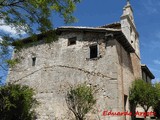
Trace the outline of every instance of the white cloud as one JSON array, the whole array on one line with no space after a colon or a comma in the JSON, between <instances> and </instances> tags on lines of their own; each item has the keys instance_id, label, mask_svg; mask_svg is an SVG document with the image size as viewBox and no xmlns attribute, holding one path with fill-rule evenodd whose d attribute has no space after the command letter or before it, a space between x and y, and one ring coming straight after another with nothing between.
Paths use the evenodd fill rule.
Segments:
<instances>
[{"instance_id":1,"label":"white cloud","mask_svg":"<svg viewBox=\"0 0 160 120\"><path fill-rule=\"evenodd\" d=\"M10 26L5 24L3 20L1 20L0 23L0 31L1 31L8 34L12 37L17 37L18 34L25 35L23 34L27 34L22 30L20 30L19 34L14 27Z\"/></svg>"},{"instance_id":2,"label":"white cloud","mask_svg":"<svg viewBox=\"0 0 160 120\"><path fill-rule=\"evenodd\" d=\"M16 34L16 30L13 28L9 26L5 25L1 26L0 25L0 30L1 30L8 33L12 34Z\"/></svg>"},{"instance_id":3,"label":"white cloud","mask_svg":"<svg viewBox=\"0 0 160 120\"><path fill-rule=\"evenodd\" d=\"M156 64L160 65L160 60L154 60L153 62Z\"/></svg>"}]
</instances>

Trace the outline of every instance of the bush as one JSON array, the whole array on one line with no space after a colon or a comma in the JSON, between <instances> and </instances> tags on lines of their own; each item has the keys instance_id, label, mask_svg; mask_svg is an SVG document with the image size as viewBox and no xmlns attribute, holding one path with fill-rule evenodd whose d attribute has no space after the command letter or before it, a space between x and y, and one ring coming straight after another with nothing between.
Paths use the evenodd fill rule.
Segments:
<instances>
[{"instance_id":1,"label":"bush","mask_svg":"<svg viewBox=\"0 0 160 120\"><path fill-rule=\"evenodd\" d=\"M154 86L156 90L156 97L157 105L156 103L153 107L155 113L156 111L156 117L159 118L160 118L160 83L156 83Z\"/></svg>"},{"instance_id":2,"label":"bush","mask_svg":"<svg viewBox=\"0 0 160 120\"><path fill-rule=\"evenodd\" d=\"M143 108L146 113L150 107L156 105L157 103L157 99L156 101L157 95L157 93L155 88L149 83L147 83L140 79L138 79L134 81L131 88L130 89L130 93L129 97L130 105L132 109L133 114L135 111L135 109L138 104Z\"/></svg>"},{"instance_id":3,"label":"bush","mask_svg":"<svg viewBox=\"0 0 160 120\"><path fill-rule=\"evenodd\" d=\"M71 88L70 92L69 90L66 96L66 100L68 107L74 114L76 118L76 120L84 120L85 115L91 110L93 106L96 102L96 100L94 98L93 93L93 89L85 84L82 84L75 87L76 88Z\"/></svg>"},{"instance_id":4,"label":"bush","mask_svg":"<svg viewBox=\"0 0 160 120\"><path fill-rule=\"evenodd\" d=\"M33 89L32 89L27 86L23 86L15 84L7 84L9 85L1 86L0 89L0 120L31 120L35 119L35 114L34 110L30 110L37 104L37 101L33 97L34 93Z\"/></svg>"}]
</instances>

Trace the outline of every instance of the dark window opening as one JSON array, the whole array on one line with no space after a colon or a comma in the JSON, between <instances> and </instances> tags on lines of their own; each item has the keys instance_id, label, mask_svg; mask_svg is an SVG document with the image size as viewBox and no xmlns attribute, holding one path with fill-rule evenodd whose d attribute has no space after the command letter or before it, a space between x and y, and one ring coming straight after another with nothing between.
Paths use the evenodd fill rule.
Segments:
<instances>
[{"instance_id":1,"label":"dark window opening","mask_svg":"<svg viewBox=\"0 0 160 120\"><path fill-rule=\"evenodd\" d=\"M36 62L36 57L33 57L32 60L32 66L35 66Z\"/></svg>"},{"instance_id":2,"label":"dark window opening","mask_svg":"<svg viewBox=\"0 0 160 120\"><path fill-rule=\"evenodd\" d=\"M132 33L133 29L132 31L132 27L130 27L130 33Z\"/></svg>"},{"instance_id":3,"label":"dark window opening","mask_svg":"<svg viewBox=\"0 0 160 120\"><path fill-rule=\"evenodd\" d=\"M128 96L126 95L124 95L124 111L126 111L126 107L127 101Z\"/></svg>"},{"instance_id":4,"label":"dark window opening","mask_svg":"<svg viewBox=\"0 0 160 120\"><path fill-rule=\"evenodd\" d=\"M68 41L68 46L76 44L77 37L71 37L73 38L69 38Z\"/></svg>"},{"instance_id":5,"label":"dark window opening","mask_svg":"<svg viewBox=\"0 0 160 120\"><path fill-rule=\"evenodd\" d=\"M98 50L97 45L93 45L95 46L90 46L90 58L97 58L98 56Z\"/></svg>"}]
</instances>

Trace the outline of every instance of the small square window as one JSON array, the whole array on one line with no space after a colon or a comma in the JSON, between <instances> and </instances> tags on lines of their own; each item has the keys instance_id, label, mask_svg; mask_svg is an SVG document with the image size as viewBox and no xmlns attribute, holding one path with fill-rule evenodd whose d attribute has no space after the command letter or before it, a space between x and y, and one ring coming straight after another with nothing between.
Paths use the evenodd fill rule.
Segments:
<instances>
[{"instance_id":1,"label":"small square window","mask_svg":"<svg viewBox=\"0 0 160 120\"><path fill-rule=\"evenodd\" d=\"M77 37L71 37L73 38L69 38L68 41L68 46L73 45L77 44L76 43Z\"/></svg>"},{"instance_id":2,"label":"small square window","mask_svg":"<svg viewBox=\"0 0 160 120\"><path fill-rule=\"evenodd\" d=\"M92 45L94 46L90 46L90 58L97 58L98 56L98 49L97 45Z\"/></svg>"},{"instance_id":3,"label":"small square window","mask_svg":"<svg viewBox=\"0 0 160 120\"><path fill-rule=\"evenodd\" d=\"M33 57L32 60L32 66L35 66L36 62L36 57Z\"/></svg>"}]
</instances>

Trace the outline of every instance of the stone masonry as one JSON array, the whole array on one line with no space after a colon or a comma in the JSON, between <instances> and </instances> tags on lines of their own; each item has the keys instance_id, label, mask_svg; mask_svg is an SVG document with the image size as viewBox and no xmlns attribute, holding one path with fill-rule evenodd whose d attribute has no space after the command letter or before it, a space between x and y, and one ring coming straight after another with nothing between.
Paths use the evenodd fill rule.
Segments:
<instances>
[{"instance_id":1,"label":"stone masonry","mask_svg":"<svg viewBox=\"0 0 160 120\"><path fill-rule=\"evenodd\" d=\"M38 115L37 120L73 120L75 119L73 114L67 107L65 100L65 94L69 89L71 85L75 85L80 84L85 82L89 85L94 86L98 91L95 95L97 101L95 105L93 111L86 115L87 120L130 120L130 116L103 116L102 113L105 110L110 110L120 112L129 111L129 101L128 103L129 88L133 80L141 77L141 67L139 45L138 34L136 30L133 18L132 9L128 1L124 9L124 13L121 17L121 22L93 28L91 27L63 27L57 28L58 34L58 40L50 44L46 44L43 42L43 38L39 40L38 44L25 48L18 52L14 52L13 59L17 58L21 58L21 62L14 67L10 69L7 81L18 84L28 85L34 88L36 92L36 97L40 104L36 109ZM97 53L95 58L91 58L91 46L97 46ZM72 46L68 43L70 38L76 38L76 42ZM33 57L35 59L33 62Z\"/></svg>"}]
</instances>

